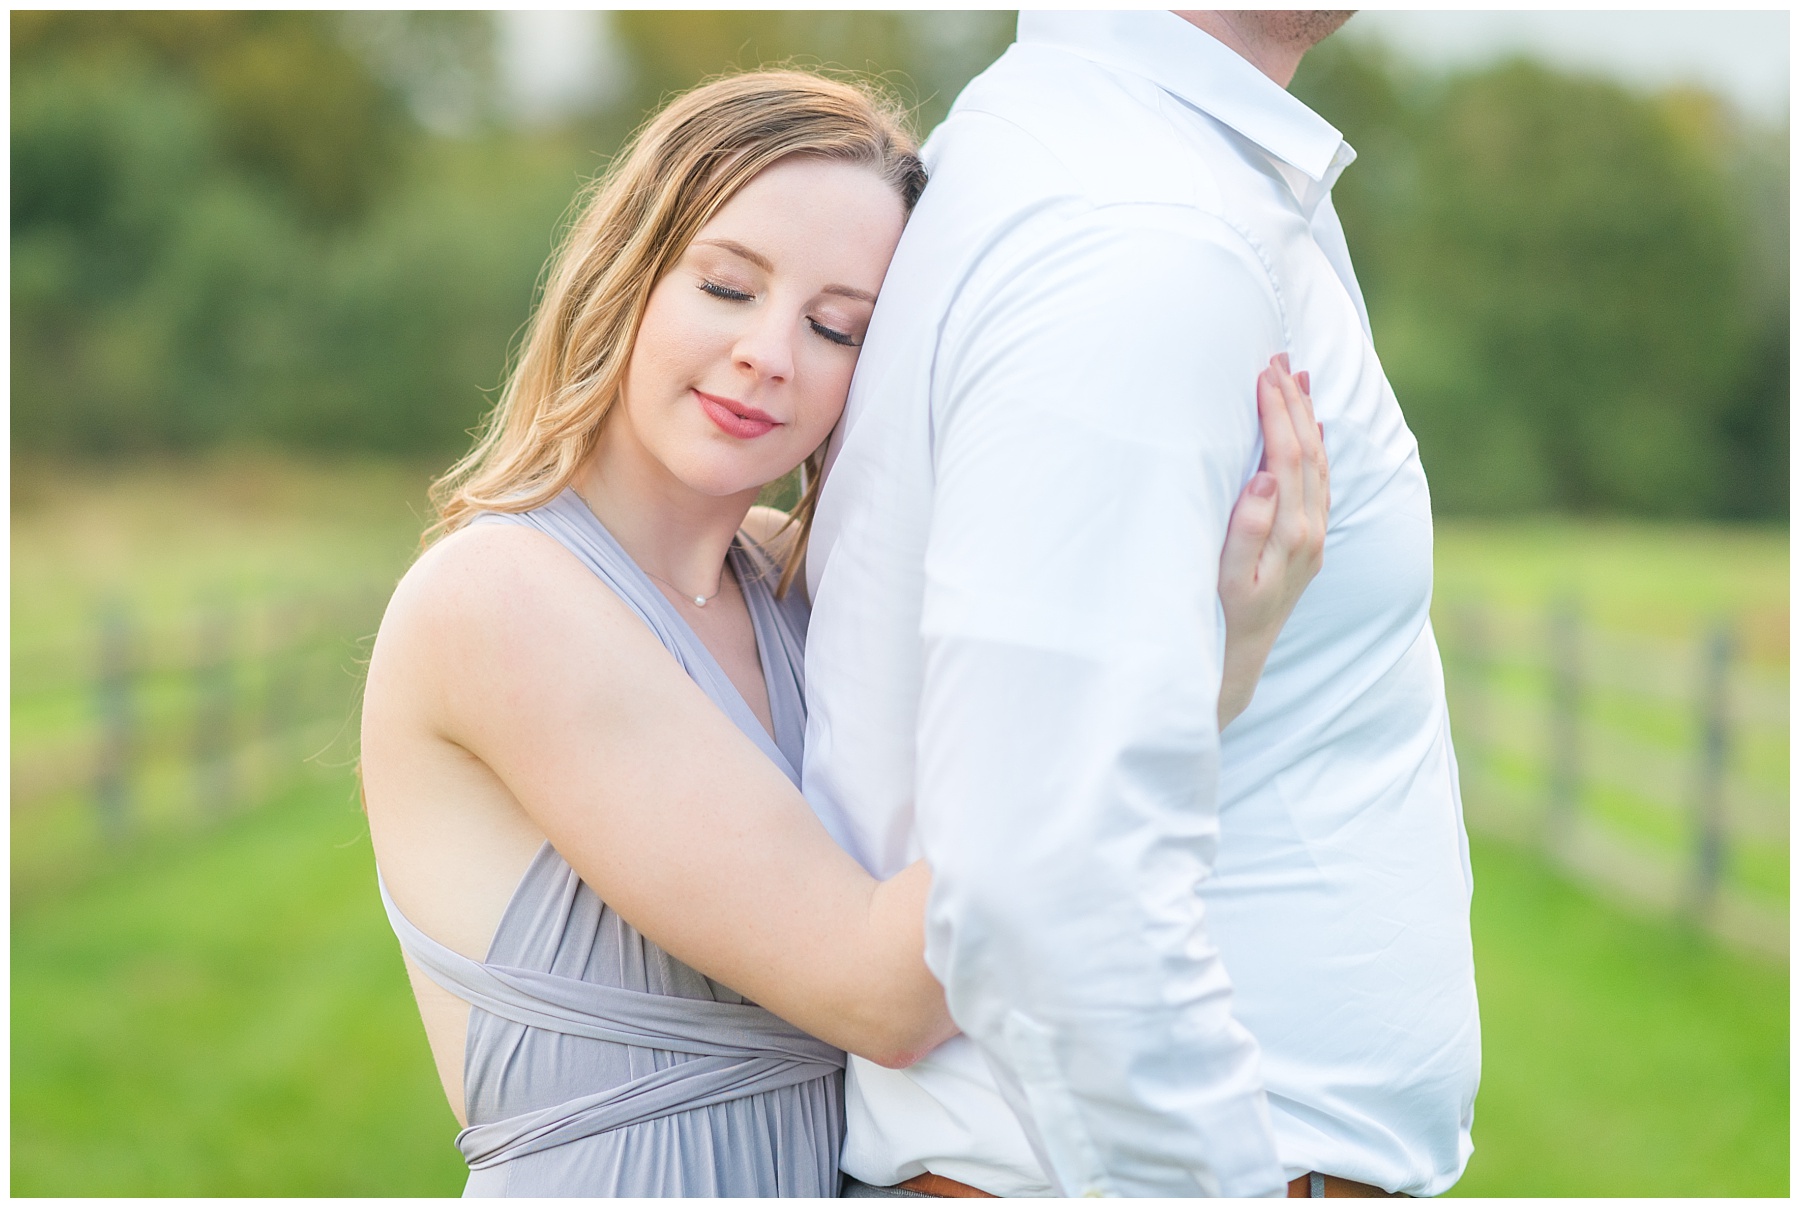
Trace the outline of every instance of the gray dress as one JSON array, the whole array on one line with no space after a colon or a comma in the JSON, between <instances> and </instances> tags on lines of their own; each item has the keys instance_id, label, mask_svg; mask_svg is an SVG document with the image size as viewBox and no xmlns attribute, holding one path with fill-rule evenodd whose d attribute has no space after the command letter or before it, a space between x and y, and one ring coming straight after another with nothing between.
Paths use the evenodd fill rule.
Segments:
<instances>
[{"instance_id":1,"label":"gray dress","mask_svg":"<svg viewBox=\"0 0 1800 1208\"><path fill-rule=\"evenodd\" d=\"M843 1125L843 1055L671 957L610 910L547 842L537 854L505 909L485 962L471 961L426 937L401 914L382 885L381 896L402 947L434 982L471 1003L464 1072L469 1125L456 1140L471 1170L465 1196L836 1196ZM488 514L474 522L533 526L560 541L635 610L705 692L797 786L805 719L801 680L806 607L797 595L775 600L770 560L740 539L728 556L754 624L776 735L773 741L687 623L571 490L536 510L516 515Z\"/></svg>"}]
</instances>

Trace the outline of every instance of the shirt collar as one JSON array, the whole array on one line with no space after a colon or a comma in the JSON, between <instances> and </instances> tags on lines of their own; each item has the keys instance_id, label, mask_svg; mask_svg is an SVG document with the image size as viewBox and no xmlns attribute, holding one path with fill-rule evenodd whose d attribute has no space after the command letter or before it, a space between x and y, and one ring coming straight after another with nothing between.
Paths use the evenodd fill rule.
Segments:
<instances>
[{"instance_id":1,"label":"shirt collar","mask_svg":"<svg viewBox=\"0 0 1800 1208\"><path fill-rule=\"evenodd\" d=\"M1045 12L1020 12L1017 41L1050 46L1144 77L1234 130L1304 178L1304 183L1285 173L1305 208L1312 210L1356 155L1339 131L1246 60L1203 31L1168 11Z\"/></svg>"}]
</instances>

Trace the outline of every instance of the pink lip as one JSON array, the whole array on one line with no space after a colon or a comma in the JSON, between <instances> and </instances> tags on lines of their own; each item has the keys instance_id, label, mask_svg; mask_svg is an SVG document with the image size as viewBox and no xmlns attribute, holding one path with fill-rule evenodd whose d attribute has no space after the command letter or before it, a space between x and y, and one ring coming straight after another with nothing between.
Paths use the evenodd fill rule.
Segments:
<instances>
[{"instance_id":1,"label":"pink lip","mask_svg":"<svg viewBox=\"0 0 1800 1208\"><path fill-rule=\"evenodd\" d=\"M694 393L706 415L721 429L730 435L742 439L751 439L762 435L779 426L779 422L760 410L735 401L706 394L696 389Z\"/></svg>"}]
</instances>

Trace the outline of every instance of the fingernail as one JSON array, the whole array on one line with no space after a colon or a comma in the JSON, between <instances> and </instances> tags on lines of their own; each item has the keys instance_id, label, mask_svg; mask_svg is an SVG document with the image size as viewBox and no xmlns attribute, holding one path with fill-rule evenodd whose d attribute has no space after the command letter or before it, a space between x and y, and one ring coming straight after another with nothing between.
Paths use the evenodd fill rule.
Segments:
<instances>
[{"instance_id":1,"label":"fingernail","mask_svg":"<svg viewBox=\"0 0 1800 1208\"><path fill-rule=\"evenodd\" d=\"M1260 472L1252 477L1249 488L1251 494L1261 497L1270 497L1276 494L1276 481L1271 474Z\"/></svg>"},{"instance_id":2,"label":"fingernail","mask_svg":"<svg viewBox=\"0 0 1800 1208\"><path fill-rule=\"evenodd\" d=\"M1287 352L1277 353L1276 359L1284 372L1291 372L1290 360Z\"/></svg>"},{"instance_id":3,"label":"fingernail","mask_svg":"<svg viewBox=\"0 0 1800 1208\"><path fill-rule=\"evenodd\" d=\"M1310 394L1310 378L1309 371L1301 371L1295 376L1298 384L1303 393Z\"/></svg>"}]
</instances>

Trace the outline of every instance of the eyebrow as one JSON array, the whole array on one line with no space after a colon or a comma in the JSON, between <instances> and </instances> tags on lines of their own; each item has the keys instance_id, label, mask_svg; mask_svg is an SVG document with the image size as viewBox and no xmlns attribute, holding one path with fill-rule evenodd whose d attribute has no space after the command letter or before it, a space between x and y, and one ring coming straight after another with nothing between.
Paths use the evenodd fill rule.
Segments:
<instances>
[{"instance_id":1,"label":"eyebrow","mask_svg":"<svg viewBox=\"0 0 1800 1208\"><path fill-rule=\"evenodd\" d=\"M699 244L719 247L757 266L767 272L774 272L774 266L765 256L735 241L726 239L707 239L694 241ZM822 287L820 292L873 303L877 300L875 294L845 285L832 284Z\"/></svg>"}]
</instances>

